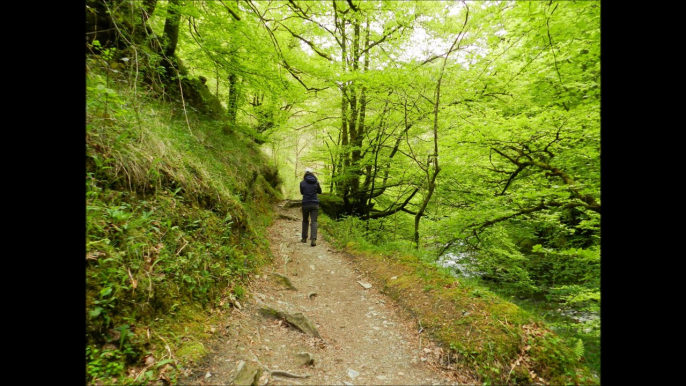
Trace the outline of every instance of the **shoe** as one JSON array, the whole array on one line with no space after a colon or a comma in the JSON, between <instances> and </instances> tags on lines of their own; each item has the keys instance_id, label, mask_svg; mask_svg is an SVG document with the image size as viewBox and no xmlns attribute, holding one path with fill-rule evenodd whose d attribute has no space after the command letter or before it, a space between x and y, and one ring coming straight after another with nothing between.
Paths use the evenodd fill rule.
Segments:
<instances>
[{"instance_id":1,"label":"shoe","mask_svg":"<svg viewBox=\"0 0 686 386\"><path fill-rule=\"evenodd\" d=\"M302 243L306 243L306 238L302 238L301 241Z\"/></svg>"},{"instance_id":2,"label":"shoe","mask_svg":"<svg viewBox=\"0 0 686 386\"><path fill-rule=\"evenodd\" d=\"M311 239L311 245L312 247L316 246L316 239Z\"/></svg>"}]
</instances>

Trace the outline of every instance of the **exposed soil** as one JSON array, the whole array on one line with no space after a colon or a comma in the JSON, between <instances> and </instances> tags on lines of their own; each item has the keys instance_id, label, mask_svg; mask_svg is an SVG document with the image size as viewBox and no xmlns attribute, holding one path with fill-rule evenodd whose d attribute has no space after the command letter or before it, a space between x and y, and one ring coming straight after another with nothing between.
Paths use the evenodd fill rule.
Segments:
<instances>
[{"instance_id":1,"label":"exposed soil","mask_svg":"<svg viewBox=\"0 0 686 386\"><path fill-rule=\"evenodd\" d=\"M300 242L301 215L299 208L287 208L282 204L276 208L277 219L268 231L272 251L275 257L273 264L264 268L261 275L247 289L248 296L240 310L234 307L225 325L213 326L218 337L209 349L210 353L204 361L190 371L180 384L212 385L227 385L233 383L239 361L255 364L266 370L257 383L275 385L383 385L474 384L479 383L453 371L441 368L442 350L421 334L419 324L374 285L370 289L363 286L374 281L361 272L355 257L335 250L320 235L315 247ZM266 305L290 314L301 312L313 322L321 338L311 337L282 319L264 316L259 310ZM310 353L315 358L312 364L301 364L298 353ZM273 272L288 277L295 289L290 289ZM284 371L294 375L310 375L306 378L292 378L277 371Z\"/></svg>"}]
</instances>

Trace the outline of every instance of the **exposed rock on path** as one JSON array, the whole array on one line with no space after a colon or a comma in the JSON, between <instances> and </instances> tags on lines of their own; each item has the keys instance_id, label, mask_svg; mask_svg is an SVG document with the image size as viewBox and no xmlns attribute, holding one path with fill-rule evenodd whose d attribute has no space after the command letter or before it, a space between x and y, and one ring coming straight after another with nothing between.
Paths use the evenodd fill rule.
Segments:
<instances>
[{"instance_id":1,"label":"exposed rock on path","mask_svg":"<svg viewBox=\"0 0 686 386\"><path fill-rule=\"evenodd\" d=\"M178 384L223 385L251 382L255 384L286 385L298 384L309 385L397 385L458 384L455 373L441 370L438 363L440 350L425 338L420 342L419 326L375 287L367 284L372 281L356 268L355 259L336 251L320 235L316 248L301 242L299 207L277 206L277 218L269 230L270 243L275 258L272 266L265 267L259 277L252 282L241 310L233 309L224 326L218 326L221 333L210 349L211 354ZM298 319L306 325L310 323L315 331L305 332L290 319ZM238 368L250 370L249 375L237 374ZM292 285L284 286L284 276Z\"/></svg>"}]
</instances>

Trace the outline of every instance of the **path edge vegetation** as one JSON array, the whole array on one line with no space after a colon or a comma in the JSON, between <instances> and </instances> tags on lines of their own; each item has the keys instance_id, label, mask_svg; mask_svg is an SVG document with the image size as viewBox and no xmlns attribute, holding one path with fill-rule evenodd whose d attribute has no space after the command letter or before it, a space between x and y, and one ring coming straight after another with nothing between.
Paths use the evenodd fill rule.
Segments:
<instances>
[{"instance_id":1,"label":"path edge vegetation","mask_svg":"<svg viewBox=\"0 0 686 386\"><path fill-rule=\"evenodd\" d=\"M130 52L105 49L100 54L88 57L86 63L86 146L85 169L86 195L85 285L86 337L86 384L176 384L180 374L207 354L204 343L220 330L227 313L243 301L250 278L272 259L265 232L272 219L272 206L281 197L279 173L248 134L177 99L168 101L146 93L143 84L135 84L114 58L128 57Z\"/></svg>"},{"instance_id":2,"label":"path edge vegetation","mask_svg":"<svg viewBox=\"0 0 686 386\"><path fill-rule=\"evenodd\" d=\"M424 261L409 249L405 250L381 251L370 248L348 236L347 224L337 222L325 215L320 215L320 223L325 238L344 252L372 279L382 292L390 297L417 321L417 330L427 336L443 349L447 364L459 371L468 373L485 384L544 384L548 385L575 384L600 384L600 380L583 364L583 348L565 341L547 326L541 318L500 297L474 281L460 279L450 274L449 270Z\"/></svg>"}]
</instances>

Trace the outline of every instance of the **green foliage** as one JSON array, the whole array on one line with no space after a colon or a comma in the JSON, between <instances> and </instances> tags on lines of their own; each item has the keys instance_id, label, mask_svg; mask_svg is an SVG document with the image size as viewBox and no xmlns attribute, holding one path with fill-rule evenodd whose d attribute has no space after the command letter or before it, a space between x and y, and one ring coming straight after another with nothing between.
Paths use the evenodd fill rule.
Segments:
<instances>
[{"instance_id":1,"label":"green foliage","mask_svg":"<svg viewBox=\"0 0 686 386\"><path fill-rule=\"evenodd\" d=\"M245 294L245 289L240 285L236 285L233 290L233 291L235 295L239 300L243 299L243 298Z\"/></svg>"},{"instance_id":2,"label":"green foliage","mask_svg":"<svg viewBox=\"0 0 686 386\"><path fill-rule=\"evenodd\" d=\"M580 359L584 356L584 348L583 341L580 339L578 339L575 346L574 347L574 352L576 356Z\"/></svg>"},{"instance_id":3,"label":"green foliage","mask_svg":"<svg viewBox=\"0 0 686 386\"><path fill-rule=\"evenodd\" d=\"M120 376L124 370L123 354L117 349L106 349L102 350L86 346L86 358L87 366L86 371L90 379L106 379Z\"/></svg>"},{"instance_id":4,"label":"green foliage","mask_svg":"<svg viewBox=\"0 0 686 386\"><path fill-rule=\"evenodd\" d=\"M551 288L549 297L553 300L557 301L562 304L571 309L578 310L582 310L596 312L600 310L600 293L597 286L586 287L579 285L566 285Z\"/></svg>"},{"instance_id":5,"label":"green foliage","mask_svg":"<svg viewBox=\"0 0 686 386\"><path fill-rule=\"evenodd\" d=\"M178 329L193 323L197 317L209 318L209 311L227 303L230 287L237 298L245 296L244 283L270 256L263 229L269 222L271 205L277 197L278 181L274 179L272 168L250 139L215 129L221 124L189 111L188 119L175 107L139 95L134 97L126 82L112 81L110 88L101 87L107 67L101 67L92 59L87 84L86 261L87 374L89 382L118 380L117 384L133 384L126 370L156 349L158 358L166 355L164 338L170 342L172 350L179 346L166 330L169 325ZM149 382L161 369L158 365L137 376L136 382ZM138 105L130 103L136 97Z\"/></svg>"},{"instance_id":6,"label":"green foliage","mask_svg":"<svg viewBox=\"0 0 686 386\"><path fill-rule=\"evenodd\" d=\"M319 221L319 226L335 238L330 241L339 247L348 247L355 246L355 249L366 251L370 251L384 255L396 255L399 250L409 255L413 255L416 261L422 260L425 261L431 260L429 254L426 250L416 250L411 247L412 242L411 233L407 233L403 239L395 239L396 235L393 231L390 224L392 220L385 219L377 220L362 220L353 216L344 216L338 220L334 220L327 216L320 214Z\"/></svg>"},{"instance_id":7,"label":"green foliage","mask_svg":"<svg viewBox=\"0 0 686 386\"><path fill-rule=\"evenodd\" d=\"M529 297L548 304L539 310L549 320L554 310L599 312L600 216L600 31L598 2L502 2L464 3L375 1L337 4L336 15L330 2L308 2L307 12L323 24L313 23L295 11L293 2L235 4L203 1L179 3L178 12L187 28L181 28L175 62L180 72L163 83L167 71L156 45L162 40L168 2L160 2L147 22L141 18L144 2L122 2L110 13L117 26L110 35L101 30L87 48L97 54L87 58L87 314L90 339L102 340L109 330L126 324L121 318L127 311L148 320L158 311L181 312L178 305L186 300L210 309L220 302L230 284L239 298L243 282L259 266L266 247L260 230L270 221L269 200L282 197L299 198L298 185L305 165L316 169L323 187L321 224L341 245L395 257L402 250L415 262L431 262L442 252L467 253L466 265L483 274L481 284L509 297ZM595 319L581 325L554 318L550 323L564 334L572 353L554 353L549 363L565 367L583 345L584 358L599 374L599 321ZM495 382L508 371L482 352L489 364L478 368L486 382ZM413 250L414 214L431 194L419 226L419 249ZM108 15L100 1L87 2L87 15ZM426 174L440 164L434 190L430 190ZM489 298L476 286L466 293L474 300ZM512 373L515 383L530 383L529 375ZM360 215L385 213L389 216L361 221ZM347 27L328 30L322 27L335 20ZM442 69L445 52L452 42L457 44ZM355 25L363 33L357 37L360 50L353 49ZM425 34L424 50L414 48ZM96 370L104 378L115 371ZM439 104L436 86L442 78Z\"/></svg>"}]
</instances>

